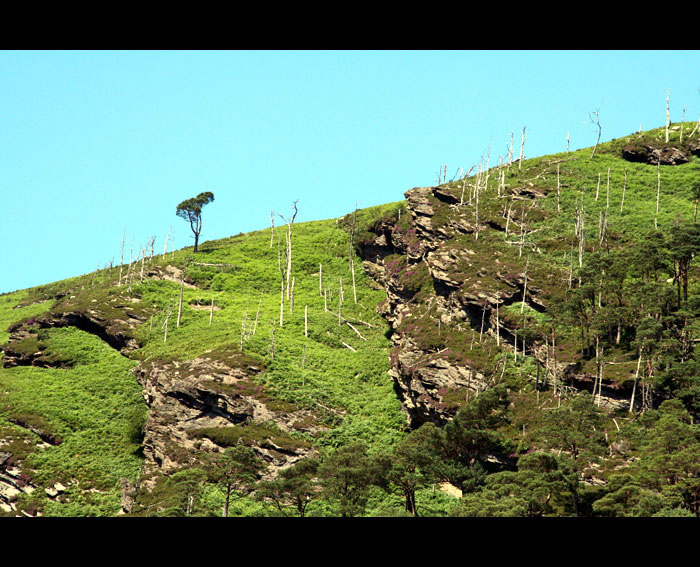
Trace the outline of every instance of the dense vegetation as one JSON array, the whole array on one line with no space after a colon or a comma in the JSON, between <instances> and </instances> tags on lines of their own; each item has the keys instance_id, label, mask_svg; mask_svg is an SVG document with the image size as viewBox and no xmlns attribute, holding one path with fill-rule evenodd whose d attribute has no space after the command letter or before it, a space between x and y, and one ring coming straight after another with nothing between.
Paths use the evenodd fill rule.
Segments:
<instances>
[{"instance_id":1,"label":"dense vegetation","mask_svg":"<svg viewBox=\"0 0 700 567\"><path fill-rule=\"evenodd\" d=\"M514 273L527 267L529 281L546 303L546 310L515 302L502 311L503 321L529 344L556 345L556 359L575 365L577 374L596 377L591 391L541 379L534 351L515 357L490 336L475 344L475 331L448 334L427 309L423 318L408 317L404 328L427 353L450 348L455 361L468 360L489 376L492 386L477 396L445 395L456 411L453 419L442 427L430 422L410 431L388 374L393 355L386 323L376 310L387 294L362 271L361 245L379 223L391 221L408 241L416 236L404 201L355 212L341 219L293 224L200 244L196 255L188 248L69 280L0 296L0 343L21 323L31 332L14 342L14 351L34 357L34 364L0 368L0 448L22 472L16 483L39 488L12 496L15 510L0 513L84 516L113 515L121 511L122 478L137 484L143 474L142 435L148 410L132 371L137 364L180 363L204 356L225 360L240 357L265 369L250 380L276 408L305 409L319 425L316 432L283 432L271 422L196 430L191 437L213 441L222 451L199 455L190 466L157 478L135 498L132 515L469 516L696 516L700 515L700 430L698 426L700 375L697 347L700 294L695 257L700 249L696 207L700 193L700 157L677 166L659 166L622 160L622 147L660 144L662 129L600 144L592 157L590 148L525 161L486 178L478 209L463 196L475 177L444 184L444 190L496 229L464 235L464 243L479 252L471 270L487 272L492 252ZM45 328L39 322L53 313L87 312L96 306L113 327L137 341L140 347L121 354L97 336L73 326ZM386 257L385 266L419 304L435 293L427 268L407 269L405 257ZM260 439L273 439L277 447L313 447L317 453L271 476L255 448ZM599 407L602 378L634 394L629 403L608 412ZM292 244L293 301L279 299L285 281L286 235L290 231ZM507 243L502 231L505 212L524 229ZM537 204L505 197L515 189L537 193ZM436 209L433 226L451 221L448 208ZM182 279L148 277L170 269ZM58 496L45 492L57 483L66 489ZM179 326L175 324L180 294L184 306ZM123 322L125 305L138 325ZM677 129L671 140L681 147Z\"/></svg>"}]
</instances>

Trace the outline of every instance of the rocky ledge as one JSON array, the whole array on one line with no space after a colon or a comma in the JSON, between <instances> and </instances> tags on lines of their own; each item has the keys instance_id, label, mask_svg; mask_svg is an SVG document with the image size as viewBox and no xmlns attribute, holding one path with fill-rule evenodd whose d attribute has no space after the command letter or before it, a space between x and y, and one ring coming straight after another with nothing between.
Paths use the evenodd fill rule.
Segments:
<instances>
[{"instance_id":1,"label":"rocky ledge","mask_svg":"<svg viewBox=\"0 0 700 567\"><path fill-rule=\"evenodd\" d=\"M593 379L580 371L576 360L556 359L553 345L542 338L529 337L524 345L516 327L504 314L504 308L524 301L532 312L545 312L550 300L548 291L561 285L562 275L549 270L528 273L524 253L518 237L528 230L528 213L545 192L531 184L526 187L512 187L510 202L518 204L502 214L492 211L476 220L473 207L467 207L457 189L444 186L416 188L406 191L406 209L383 218L369 228L370 234L356 244L367 274L385 289L388 298L377 309L392 327L391 375L411 427L430 421L441 425L453 417L464 402L488 387L504 368L498 352L523 353L533 356L542 370L540 385L556 381L559 388L593 389ZM625 407L630 394L614 382L604 379L601 390L601 406L612 408ZM499 244L483 244L484 238L474 234L493 230L500 235Z\"/></svg>"},{"instance_id":2,"label":"rocky ledge","mask_svg":"<svg viewBox=\"0 0 700 567\"><path fill-rule=\"evenodd\" d=\"M137 379L143 388L143 396L150 410L144 429L143 451L146 458L146 477L155 473L169 474L186 466L193 466L229 446L241 443L251 447L268 466L268 475L273 477L277 470L313 454L315 450L307 440L321 430L318 419L312 413L274 399L256 379L264 370L261 364L234 351L219 349L189 361L151 362L140 364L134 371Z\"/></svg>"}]
</instances>

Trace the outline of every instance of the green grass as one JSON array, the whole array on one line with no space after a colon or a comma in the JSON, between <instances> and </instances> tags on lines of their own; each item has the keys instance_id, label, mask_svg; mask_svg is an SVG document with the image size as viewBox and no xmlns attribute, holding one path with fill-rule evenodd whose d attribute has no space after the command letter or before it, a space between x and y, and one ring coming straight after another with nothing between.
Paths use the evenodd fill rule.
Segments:
<instances>
[{"instance_id":1,"label":"green grass","mask_svg":"<svg viewBox=\"0 0 700 567\"><path fill-rule=\"evenodd\" d=\"M146 413L139 386L130 371L139 362L187 361L203 355L229 362L235 359L258 365L264 371L250 380L265 387L266 403L312 409L324 422L326 433L314 440L300 433L294 443L313 443L322 450L360 439L375 447L391 445L401 436L406 423L387 373L389 367L387 325L374 309L386 296L369 286L359 257L354 255L357 301L353 298L349 234L345 229L351 218L295 224L293 230L294 311L285 299L283 323L280 327L280 276L277 243L284 254L286 226L276 227L271 248L270 229L201 244L198 255L185 248L164 259L156 257L150 267L173 265L185 270L185 279L198 287L184 287L181 325L176 327L180 288L179 282L147 279L141 284L137 270L130 286L117 287L118 267L70 284L71 293L58 301L49 300L17 309L11 308L29 298L49 297L61 290L60 282L47 289L31 289L0 297L0 319L4 329L11 323L50 312L85 311L95 308L113 325L127 319L127 310L146 318L134 333L142 346L127 359L97 337L74 328L43 329L34 341L44 349L44 357L59 360L66 368L20 367L0 370L0 401L6 410L0 414L0 426L17 429L9 420L13 415L31 415L62 442L58 445L24 452L23 460L32 471L32 481L43 487L58 481L70 486L70 502L57 503L37 491L23 505L37 505L47 515L112 515L119 509L119 478L135 479L141 466L137 430ZM381 217L396 204L358 212L358 225ZM352 323L362 337L337 317L341 277L343 292L342 317ZM327 313L319 289L319 264L327 294ZM170 305L172 309L165 343L163 327ZM308 338L304 334L304 307L308 306ZM230 438L232 432L211 432L210 436ZM213 298L216 309L210 326L210 306ZM278 436L282 445L293 440ZM253 435L258 424L243 435ZM199 266L194 263L227 266Z\"/></svg>"},{"instance_id":2,"label":"green grass","mask_svg":"<svg viewBox=\"0 0 700 567\"><path fill-rule=\"evenodd\" d=\"M30 496L22 496L20 500L24 506L39 505L46 515L112 515L118 511L120 503L119 478L125 477L133 482L141 466L139 430L147 412L139 387L130 371L135 363L118 354L97 337L74 328L52 329L48 341L52 349L69 354L72 367L67 369L23 367L0 369L0 428L17 419L26 424L40 426L41 430L60 440L60 444L42 447L36 434L24 434L33 444L33 449L14 455L22 461L21 468L39 488ZM68 502L64 499L62 504L48 498L42 489L59 482L69 487Z\"/></svg>"},{"instance_id":3,"label":"green grass","mask_svg":"<svg viewBox=\"0 0 700 567\"><path fill-rule=\"evenodd\" d=\"M322 453L357 440L366 442L373 452L389 448L405 435L406 421L388 373L392 358L387 324L375 309L387 297L365 275L360 257L351 248L349 231L356 221L355 243L368 243L380 222L396 223L398 234L412 253L420 245L404 200L347 214L343 218L294 224L292 236L293 312L289 299L283 302L283 325L280 321L280 293L287 227L283 226L201 243L197 255L189 247L147 263L146 270L173 266L184 271L186 281L196 287L184 287L181 320L177 327L180 282L147 278L141 283L138 266L129 285L118 286L119 267L0 296L0 344L8 341L10 324L69 311L85 313L96 307L113 327L136 337L141 347L124 357L94 335L74 328L49 328L26 340L27 354L41 346L45 359L61 363L62 368L0 368L0 437L40 490L19 498L23 507L38 506L45 515L114 515L120 507L119 478L135 481L143 463L139 448L139 430L148 411L131 370L137 365L208 357L233 365L256 365L261 371L249 378L251 386L263 386L265 402L279 408L308 408L326 427L316 438L302 434L289 435L263 424L197 432L224 445L270 435L278 445L314 444ZM566 294L569 266L578 266L573 216L583 194L586 217L586 256L598 247L598 219L606 211L611 248L633 247L638 237L654 228L654 219L664 233L677 221L692 222L693 204L689 183L699 175L700 158L676 167L662 166L659 212L656 216L657 166L622 161L622 145L658 139L661 129L601 144L592 159L590 148L528 160L506 172L506 189L531 188L545 195L527 214L529 234L522 256L513 244L518 232L505 236L504 199L497 197L498 176L494 170L480 204L479 219L490 224L479 235L459 234L444 244L460 254L451 275L465 294L509 292L528 262L528 284L546 306ZM492 375L503 353L490 335L480 339L468 325L438 324L438 312L428 304L436 290L424 264L411 265L399 254L391 265L397 285L413 295L411 311L397 331L410 333L418 345L429 351L444 349L443 357ZM504 376L523 390L515 415L517 427L538 423L527 382L536 368L531 357L519 357L518 363L508 361ZM551 323L550 315L516 301L500 311L505 324L543 334ZM589 369L592 360L582 361L577 330L560 322L556 356ZM446 227L458 216L472 224L475 214L473 206L457 208L433 198L433 228ZM426 489L419 494L419 508L435 515L448 515L452 500ZM369 509L370 515L400 514L401 499L375 495ZM261 506L243 498L232 509L232 514L262 514ZM60 502L50 498L42 490L58 481L70 488ZM614 362L634 361L626 344L606 354ZM464 391L445 391L444 404L457 408L463 403ZM47 447L25 426L33 426L62 442ZM631 378L626 365L612 367L609 376L620 383ZM212 488L207 495L212 511L221 504L221 492ZM459 200L463 182L452 182L444 188ZM341 281L344 297L340 313L356 329L337 319ZM350 254L354 260L357 300L353 298ZM519 220L525 209L513 200L512 217ZM129 313L143 321L131 328ZM562 195L557 199L557 161ZM327 301L319 287L320 266ZM691 294L697 290L697 277L691 277ZM324 514L321 502L309 514ZM308 311L308 333L305 337L305 307ZM209 307L213 299L215 309L211 323ZM624 209L620 209L626 173Z\"/></svg>"}]
</instances>

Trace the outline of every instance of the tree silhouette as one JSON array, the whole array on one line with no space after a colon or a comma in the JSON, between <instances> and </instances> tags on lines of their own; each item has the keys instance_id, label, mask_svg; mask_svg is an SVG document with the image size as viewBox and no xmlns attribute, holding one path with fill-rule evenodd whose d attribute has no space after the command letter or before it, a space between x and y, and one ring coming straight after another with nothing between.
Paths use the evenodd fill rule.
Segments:
<instances>
[{"instance_id":1,"label":"tree silhouette","mask_svg":"<svg viewBox=\"0 0 700 567\"><path fill-rule=\"evenodd\" d=\"M185 200L178 205L176 211L176 215L188 221L194 234L195 239L193 252L196 253L198 250L198 241L202 226L202 217L201 219L202 208L214 200L214 194L211 192L203 192L195 197Z\"/></svg>"}]
</instances>

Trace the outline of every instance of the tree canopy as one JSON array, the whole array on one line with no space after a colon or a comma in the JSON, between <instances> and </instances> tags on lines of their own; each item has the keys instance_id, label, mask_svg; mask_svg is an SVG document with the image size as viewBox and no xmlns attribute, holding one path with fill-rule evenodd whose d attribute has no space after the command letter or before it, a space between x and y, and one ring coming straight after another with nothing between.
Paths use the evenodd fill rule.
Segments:
<instances>
[{"instance_id":1,"label":"tree canopy","mask_svg":"<svg viewBox=\"0 0 700 567\"><path fill-rule=\"evenodd\" d=\"M197 253L199 236L202 226L202 208L206 205L214 201L214 194L211 192L203 192L195 197L186 200L180 203L176 209L176 215L188 221L195 237L194 248L193 252Z\"/></svg>"}]
</instances>

